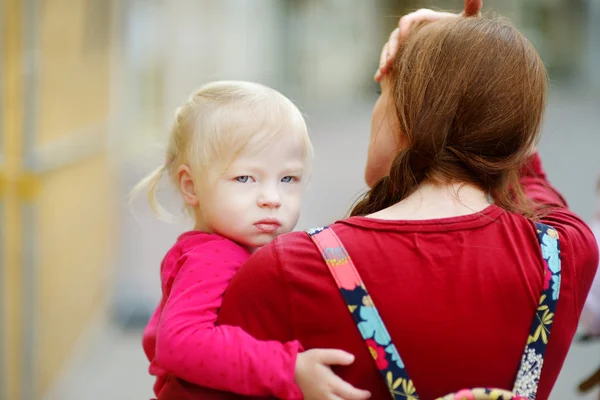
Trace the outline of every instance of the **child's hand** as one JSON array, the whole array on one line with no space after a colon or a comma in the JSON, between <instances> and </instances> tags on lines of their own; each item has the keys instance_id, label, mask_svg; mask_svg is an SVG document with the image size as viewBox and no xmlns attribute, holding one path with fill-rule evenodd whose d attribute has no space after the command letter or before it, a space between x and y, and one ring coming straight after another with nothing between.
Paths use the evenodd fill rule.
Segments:
<instances>
[{"instance_id":1,"label":"child's hand","mask_svg":"<svg viewBox=\"0 0 600 400\"><path fill-rule=\"evenodd\" d=\"M296 362L295 379L303 394L305 400L362 400L367 399L371 396L368 391L357 389L337 376L330 368L331 365L350 365L354 360L354 355L341 350L325 349L312 349L298 354Z\"/></svg>"}]
</instances>

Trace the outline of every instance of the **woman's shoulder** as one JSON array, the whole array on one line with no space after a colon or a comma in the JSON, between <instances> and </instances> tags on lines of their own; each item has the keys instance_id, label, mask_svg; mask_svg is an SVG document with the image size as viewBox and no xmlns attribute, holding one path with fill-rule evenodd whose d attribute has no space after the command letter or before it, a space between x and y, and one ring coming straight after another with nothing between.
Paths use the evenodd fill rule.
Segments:
<instances>
[{"instance_id":1,"label":"woman's shoulder","mask_svg":"<svg viewBox=\"0 0 600 400\"><path fill-rule=\"evenodd\" d=\"M344 219L328 225L320 226L316 226L312 228L300 231L296 231L281 235L274 240L272 244L278 252L283 253L287 256L298 257L316 255L320 255L310 236L310 234L326 228L332 229L338 235L342 234L347 238L349 231L355 230L355 227L346 223L350 219Z\"/></svg>"},{"instance_id":2,"label":"woman's shoulder","mask_svg":"<svg viewBox=\"0 0 600 400\"><path fill-rule=\"evenodd\" d=\"M321 262L321 256L317 248L309 236L309 231L317 229L322 229L323 226L310 229L286 233L279 236L270 243L255 251L247 264L254 268L279 270L293 264L300 261L305 269L313 260L316 264ZM343 226L342 222L340 221L327 226L337 233L348 228Z\"/></svg>"},{"instance_id":3,"label":"woman's shoulder","mask_svg":"<svg viewBox=\"0 0 600 400\"><path fill-rule=\"evenodd\" d=\"M541 222L548 225L557 231L561 246L561 252L572 264L581 264L581 268L587 269L589 271L577 271L590 275L594 274L598 264L598 246L595 236L590 227L582 218L568 209L564 208L550 211L548 214L541 218Z\"/></svg>"},{"instance_id":4,"label":"woman's shoulder","mask_svg":"<svg viewBox=\"0 0 600 400\"><path fill-rule=\"evenodd\" d=\"M316 247L305 230L291 232L278 236L275 240L259 249L253 254L252 258L260 257L263 262L277 263L278 265L283 263L287 264L295 260L304 260L312 255L318 255Z\"/></svg>"},{"instance_id":5,"label":"woman's shoulder","mask_svg":"<svg viewBox=\"0 0 600 400\"><path fill-rule=\"evenodd\" d=\"M599 248L593 233L589 226L582 218L566 207L552 208L537 221L542 224L547 226L556 232L559 244L560 258L562 266L562 278L564 291L563 302L570 297L575 307L575 316L580 313L599 264ZM535 233L535 224L521 215L510 213L506 213L505 225L515 229L523 231L531 229ZM543 238L539 237L539 228L536 242ZM546 242L541 242L542 247L546 248Z\"/></svg>"}]
</instances>

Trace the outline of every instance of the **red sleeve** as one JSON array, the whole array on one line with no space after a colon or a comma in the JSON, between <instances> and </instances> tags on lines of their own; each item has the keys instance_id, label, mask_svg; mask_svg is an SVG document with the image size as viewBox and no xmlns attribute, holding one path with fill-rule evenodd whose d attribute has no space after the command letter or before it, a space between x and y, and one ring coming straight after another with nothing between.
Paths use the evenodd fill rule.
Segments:
<instances>
[{"instance_id":1,"label":"red sleeve","mask_svg":"<svg viewBox=\"0 0 600 400\"><path fill-rule=\"evenodd\" d=\"M301 394L294 382L295 359L300 346L298 342L291 341L285 344L275 341L258 341L239 327L215 325L223 294L232 277L247 256L238 250L232 242L215 240L204 244L184 254L178 261L179 268L172 282L169 295L163 309L157 332L156 351L156 363L170 373L194 384L246 395L261 396L274 395L280 398L301 398Z\"/></svg>"},{"instance_id":2,"label":"red sleeve","mask_svg":"<svg viewBox=\"0 0 600 400\"><path fill-rule=\"evenodd\" d=\"M527 196L539 205L542 213L541 222L553 227L559 232L560 246L560 255L562 262L561 292L556 311L555 324L576 327L579 321L586 298L592 284L598 264L598 248L591 230L582 219L569 209L567 203L561 194L548 182L539 154L535 154L529 163L521 172L521 183ZM569 330L553 332L553 337L562 334L557 340L551 339L548 348L546 359L548 363L562 363L575 334L574 330ZM551 375L545 368L542 372L541 381L556 381L559 370L557 369L555 375Z\"/></svg>"},{"instance_id":3,"label":"red sleeve","mask_svg":"<svg viewBox=\"0 0 600 400\"><path fill-rule=\"evenodd\" d=\"M563 267L563 275L567 275L567 282L572 282L575 286L573 291L575 298L575 316L579 318L592 283L598 266L598 248L592 231L582 219L569 209L564 197L550 183L543 168L540 156L536 153L525 167L521 171L521 183L527 196L541 206L550 207L550 211L541 217L541 222L552 226L559 232L561 251L561 257L564 266L570 266L566 271Z\"/></svg>"},{"instance_id":4,"label":"red sleeve","mask_svg":"<svg viewBox=\"0 0 600 400\"><path fill-rule=\"evenodd\" d=\"M545 207L553 207L564 208L568 207L566 200L563 197L549 182L545 173L539 153L536 153L526 165L521 170L520 182L528 198L532 200L540 206Z\"/></svg>"}]
</instances>

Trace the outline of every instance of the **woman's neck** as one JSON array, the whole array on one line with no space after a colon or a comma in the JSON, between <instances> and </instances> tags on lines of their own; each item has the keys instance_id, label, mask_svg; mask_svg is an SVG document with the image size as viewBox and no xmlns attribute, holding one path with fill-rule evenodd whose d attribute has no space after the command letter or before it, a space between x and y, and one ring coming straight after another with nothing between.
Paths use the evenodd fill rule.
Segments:
<instances>
[{"instance_id":1,"label":"woman's neck","mask_svg":"<svg viewBox=\"0 0 600 400\"><path fill-rule=\"evenodd\" d=\"M385 209L367 216L371 218L390 220L423 220L456 217L480 212L490 205L489 198L483 190L473 185L464 183L438 184L423 182L415 192L403 200Z\"/></svg>"}]
</instances>

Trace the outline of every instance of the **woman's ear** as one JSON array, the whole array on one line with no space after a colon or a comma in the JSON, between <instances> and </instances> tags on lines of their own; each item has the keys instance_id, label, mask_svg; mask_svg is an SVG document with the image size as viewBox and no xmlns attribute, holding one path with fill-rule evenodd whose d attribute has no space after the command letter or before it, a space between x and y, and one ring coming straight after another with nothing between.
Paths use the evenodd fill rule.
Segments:
<instances>
[{"instance_id":1,"label":"woman's ear","mask_svg":"<svg viewBox=\"0 0 600 400\"><path fill-rule=\"evenodd\" d=\"M365 170L365 181L370 188L381 178L389 174L390 168L394 159L402 148L406 147L408 141L405 135L400 132L400 125L395 105L391 97L389 77L385 77L382 83L382 93L377 100L372 113L371 130L369 144L367 154L367 162Z\"/></svg>"},{"instance_id":2,"label":"woman's ear","mask_svg":"<svg viewBox=\"0 0 600 400\"><path fill-rule=\"evenodd\" d=\"M188 165L181 165L177 171L177 180L178 188L186 204L191 207L197 207L199 203L197 194L191 171Z\"/></svg>"}]
</instances>

